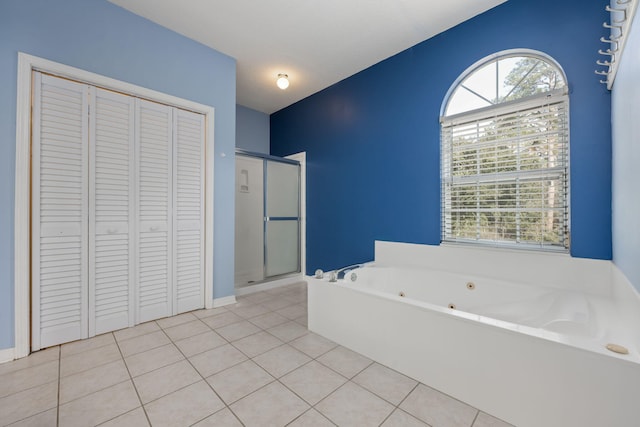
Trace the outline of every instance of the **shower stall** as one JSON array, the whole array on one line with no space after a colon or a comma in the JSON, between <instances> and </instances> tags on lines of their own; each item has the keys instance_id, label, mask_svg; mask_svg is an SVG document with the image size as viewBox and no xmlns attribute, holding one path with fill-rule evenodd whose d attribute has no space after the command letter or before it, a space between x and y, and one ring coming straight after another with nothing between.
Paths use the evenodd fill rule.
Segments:
<instances>
[{"instance_id":1,"label":"shower stall","mask_svg":"<svg viewBox=\"0 0 640 427\"><path fill-rule=\"evenodd\" d=\"M235 226L235 288L242 288L255 284L295 275L301 273L301 170L299 161L249 152L239 151L236 154L236 184L235 201L236 205Z\"/></svg>"}]
</instances>

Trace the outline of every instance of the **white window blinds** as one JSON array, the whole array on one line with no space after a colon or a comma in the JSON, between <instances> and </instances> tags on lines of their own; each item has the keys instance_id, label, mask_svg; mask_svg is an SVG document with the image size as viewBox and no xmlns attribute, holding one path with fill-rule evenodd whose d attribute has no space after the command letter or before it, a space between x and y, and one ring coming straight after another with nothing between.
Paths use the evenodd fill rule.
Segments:
<instances>
[{"instance_id":1,"label":"white window blinds","mask_svg":"<svg viewBox=\"0 0 640 427\"><path fill-rule=\"evenodd\" d=\"M442 241L484 243L496 246L503 245L565 251L569 246L568 177L569 121L568 98L563 90L443 118L441 131Z\"/></svg>"}]
</instances>

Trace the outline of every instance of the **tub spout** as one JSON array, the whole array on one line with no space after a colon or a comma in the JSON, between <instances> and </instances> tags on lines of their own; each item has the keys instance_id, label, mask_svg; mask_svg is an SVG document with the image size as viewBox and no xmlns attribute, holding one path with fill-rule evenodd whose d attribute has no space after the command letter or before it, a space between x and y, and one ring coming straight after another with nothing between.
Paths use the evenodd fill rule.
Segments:
<instances>
[{"instance_id":1,"label":"tub spout","mask_svg":"<svg viewBox=\"0 0 640 427\"><path fill-rule=\"evenodd\" d=\"M330 274L329 282L336 282L341 279L344 278L345 275L352 270L363 267L365 265L363 264L356 264L348 266L347 266L337 270L332 271Z\"/></svg>"}]
</instances>

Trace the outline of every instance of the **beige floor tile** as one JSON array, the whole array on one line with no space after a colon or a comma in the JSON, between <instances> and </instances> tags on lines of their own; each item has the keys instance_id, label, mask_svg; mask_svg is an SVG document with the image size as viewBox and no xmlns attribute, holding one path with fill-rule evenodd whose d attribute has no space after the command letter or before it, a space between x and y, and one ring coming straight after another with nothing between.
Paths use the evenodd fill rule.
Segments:
<instances>
[{"instance_id":1,"label":"beige floor tile","mask_svg":"<svg viewBox=\"0 0 640 427\"><path fill-rule=\"evenodd\" d=\"M297 291L293 293L285 295L287 296L285 297L295 303L307 305L308 296L306 290L304 291Z\"/></svg>"},{"instance_id":2,"label":"beige floor tile","mask_svg":"<svg viewBox=\"0 0 640 427\"><path fill-rule=\"evenodd\" d=\"M193 427L243 427L239 420L237 419L229 409L225 408L208 417L194 425Z\"/></svg>"},{"instance_id":3,"label":"beige floor tile","mask_svg":"<svg viewBox=\"0 0 640 427\"><path fill-rule=\"evenodd\" d=\"M179 315L173 316L168 317L157 320L156 321L162 329L167 329L178 325L196 320L198 318L190 312L184 313Z\"/></svg>"},{"instance_id":4,"label":"beige floor tile","mask_svg":"<svg viewBox=\"0 0 640 427\"><path fill-rule=\"evenodd\" d=\"M308 355L312 358L316 358L338 346L337 344L319 335L312 333L308 333L288 343L292 346Z\"/></svg>"},{"instance_id":5,"label":"beige floor tile","mask_svg":"<svg viewBox=\"0 0 640 427\"><path fill-rule=\"evenodd\" d=\"M285 289L290 292L295 291L306 291L307 287L307 283L304 281L301 281L285 286L282 288Z\"/></svg>"},{"instance_id":6,"label":"beige floor tile","mask_svg":"<svg viewBox=\"0 0 640 427\"><path fill-rule=\"evenodd\" d=\"M12 427L39 427L56 426L57 422L57 408L53 408L17 422L9 425Z\"/></svg>"},{"instance_id":7,"label":"beige floor tile","mask_svg":"<svg viewBox=\"0 0 640 427\"><path fill-rule=\"evenodd\" d=\"M99 426L101 427L144 427L149 426L149 423L142 407L140 407L119 416L104 423Z\"/></svg>"},{"instance_id":8,"label":"beige floor tile","mask_svg":"<svg viewBox=\"0 0 640 427\"><path fill-rule=\"evenodd\" d=\"M310 409L302 415L289 424L288 423L288 427L331 427L335 425L316 410Z\"/></svg>"},{"instance_id":9,"label":"beige floor tile","mask_svg":"<svg viewBox=\"0 0 640 427\"><path fill-rule=\"evenodd\" d=\"M307 316L307 309L306 305L300 304L295 304L276 311L279 314L291 320L292 320L301 316Z\"/></svg>"},{"instance_id":10,"label":"beige floor tile","mask_svg":"<svg viewBox=\"0 0 640 427\"><path fill-rule=\"evenodd\" d=\"M236 298L236 302L232 304L225 305L225 308L230 311L234 311L235 309L240 308L251 306L256 304L241 296L240 296Z\"/></svg>"},{"instance_id":11,"label":"beige floor tile","mask_svg":"<svg viewBox=\"0 0 640 427\"><path fill-rule=\"evenodd\" d=\"M230 342L241 339L245 337L253 334L261 330L253 324L245 320L235 323L216 329L217 333Z\"/></svg>"},{"instance_id":12,"label":"beige floor tile","mask_svg":"<svg viewBox=\"0 0 640 427\"><path fill-rule=\"evenodd\" d=\"M114 418L140 406L140 402L130 379L124 382L64 404L59 407L59 427L76 426L85 426L96 425Z\"/></svg>"},{"instance_id":13,"label":"beige floor tile","mask_svg":"<svg viewBox=\"0 0 640 427\"><path fill-rule=\"evenodd\" d=\"M249 427L256 426L260 427L265 426L283 426L295 419L309 408L309 405L278 382L273 382L231 405L231 409L245 426Z\"/></svg>"},{"instance_id":14,"label":"beige floor tile","mask_svg":"<svg viewBox=\"0 0 640 427\"><path fill-rule=\"evenodd\" d=\"M279 286L274 288L266 290L265 292L273 296L281 296L285 295L291 291L285 286Z\"/></svg>"},{"instance_id":15,"label":"beige floor tile","mask_svg":"<svg viewBox=\"0 0 640 427\"><path fill-rule=\"evenodd\" d=\"M286 343L306 334L309 332L307 328L293 321L290 321L266 330Z\"/></svg>"},{"instance_id":16,"label":"beige floor tile","mask_svg":"<svg viewBox=\"0 0 640 427\"><path fill-rule=\"evenodd\" d=\"M50 383L29 389L0 399L0 420L4 423L8 424L22 420L56 407L57 403L58 383L59 382L55 381Z\"/></svg>"},{"instance_id":17,"label":"beige floor tile","mask_svg":"<svg viewBox=\"0 0 640 427\"><path fill-rule=\"evenodd\" d=\"M17 361L0 365L0 425L9 424L25 427L55 426L59 417L59 427L70 425L149 426L147 415L154 425L181 426L279 426L372 425L414 427L437 426L510 427L506 423L415 381L307 330L306 284L298 284L239 297L235 306L192 312L44 350ZM60 382L58 387L57 368L59 356ZM141 405L141 398L145 403L146 414ZM59 393L61 407L56 408ZM230 411L220 398L230 405Z\"/></svg>"},{"instance_id":18,"label":"beige floor tile","mask_svg":"<svg viewBox=\"0 0 640 427\"><path fill-rule=\"evenodd\" d=\"M397 406L413 389L418 383L418 382L395 371L377 363L374 363L354 377L352 381Z\"/></svg>"},{"instance_id":19,"label":"beige floor tile","mask_svg":"<svg viewBox=\"0 0 640 427\"><path fill-rule=\"evenodd\" d=\"M273 376L278 378L309 362L311 360L307 355L286 344L284 344L258 356L252 359Z\"/></svg>"},{"instance_id":20,"label":"beige floor tile","mask_svg":"<svg viewBox=\"0 0 640 427\"><path fill-rule=\"evenodd\" d=\"M201 381L193 384L145 405L146 411L151 423L155 427L159 427L166 426L170 427L183 426L189 426L197 422L218 411L224 407L224 403L220 400L205 381Z\"/></svg>"},{"instance_id":21,"label":"beige floor tile","mask_svg":"<svg viewBox=\"0 0 640 427\"><path fill-rule=\"evenodd\" d=\"M275 380L271 375L251 360L248 360L232 367L207 378L207 381L224 401L228 404L230 404L240 399Z\"/></svg>"},{"instance_id":22,"label":"beige floor tile","mask_svg":"<svg viewBox=\"0 0 640 427\"><path fill-rule=\"evenodd\" d=\"M60 377L74 374L100 366L121 359L122 356L116 344L111 344L104 346L73 355L62 357L60 363Z\"/></svg>"},{"instance_id":23,"label":"beige floor tile","mask_svg":"<svg viewBox=\"0 0 640 427\"><path fill-rule=\"evenodd\" d=\"M194 321L188 322L175 326L165 329L165 332L173 342L206 332L211 329L200 320L196 320Z\"/></svg>"},{"instance_id":24,"label":"beige floor tile","mask_svg":"<svg viewBox=\"0 0 640 427\"><path fill-rule=\"evenodd\" d=\"M161 397L201 380L202 378L187 360L183 360L136 377L133 380L143 405Z\"/></svg>"},{"instance_id":25,"label":"beige floor tile","mask_svg":"<svg viewBox=\"0 0 640 427\"><path fill-rule=\"evenodd\" d=\"M213 331L207 328L207 332L177 341L175 341L175 344L185 356L189 357L226 344L229 343L223 338Z\"/></svg>"},{"instance_id":26,"label":"beige floor tile","mask_svg":"<svg viewBox=\"0 0 640 427\"><path fill-rule=\"evenodd\" d=\"M295 286L286 285L288 286L282 286L270 289L265 291L274 296L285 298L298 294L300 292L305 291L302 289L300 289Z\"/></svg>"},{"instance_id":27,"label":"beige floor tile","mask_svg":"<svg viewBox=\"0 0 640 427\"><path fill-rule=\"evenodd\" d=\"M217 315L209 317L202 319L203 322L213 329L217 329L237 322L243 321L244 319L232 312L228 311L227 312Z\"/></svg>"},{"instance_id":28,"label":"beige floor tile","mask_svg":"<svg viewBox=\"0 0 640 427\"><path fill-rule=\"evenodd\" d=\"M288 319L274 312L270 312L248 319L249 321L262 329L267 329L287 322Z\"/></svg>"},{"instance_id":29,"label":"beige floor tile","mask_svg":"<svg viewBox=\"0 0 640 427\"><path fill-rule=\"evenodd\" d=\"M294 302L285 298L278 296L272 296L270 299L262 301L260 304L264 306L270 310L275 311L286 307L295 304Z\"/></svg>"},{"instance_id":30,"label":"beige floor tile","mask_svg":"<svg viewBox=\"0 0 640 427\"><path fill-rule=\"evenodd\" d=\"M281 382L311 405L315 405L324 398L344 384L347 380L342 376L338 374L334 371L315 361L312 361L280 378Z\"/></svg>"},{"instance_id":31,"label":"beige floor tile","mask_svg":"<svg viewBox=\"0 0 640 427\"><path fill-rule=\"evenodd\" d=\"M400 409L396 409L385 421L380 427L429 427L429 426L416 418L405 412Z\"/></svg>"},{"instance_id":32,"label":"beige floor tile","mask_svg":"<svg viewBox=\"0 0 640 427\"><path fill-rule=\"evenodd\" d=\"M428 424L436 426L465 427L469 427L472 423L478 411L472 407L423 384L419 384L410 394L400 406L400 408Z\"/></svg>"},{"instance_id":33,"label":"beige floor tile","mask_svg":"<svg viewBox=\"0 0 640 427\"><path fill-rule=\"evenodd\" d=\"M168 338L163 330L155 332L119 342L120 351L124 357L128 357L134 354L139 353L158 347L168 344L172 341Z\"/></svg>"},{"instance_id":34,"label":"beige floor tile","mask_svg":"<svg viewBox=\"0 0 640 427\"><path fill-rule=\"evenodd\" d=\"M124 359L132 377L135 377L159 368L176 362L185 358L174 344L168 344L163 346L152 349L145 352L135 354Z\"/></svg>"},{"instance_id":35,"label":"beige floor tile","mask_svg":"<svg viewBox=\"0 0 640 427\"><path fill-rule=\"evenodd\" d=\"M317 358L318 361L339 373L348 378L352 378L372 363L371 360L342 346L339 346Z\"/></svg>"},{"instance_id":36,"label":"beige floor tile","mask_svg":"<svg viewBox=\"0 0 640 427\"><path fill-rule=\"evenodd\" d=\"M55 360L49 362L24 369L7 373L0 376L0 398L47 383L58 380L58 374L59 362Z\"/></svg>"},{"instance_id":37,"label":"beige floor tile","mask_svg":"<svg viewBox=\"0 0 640 427\"><path fill-rule=\"evenodd\" d=\"M283 344L283 342L269 333L262 331L233 342L233 345L249 357L254 357L265 352L270 350Z\"/></svg>"},{"instance_id":38,"label":"beige floor tile","mask_svg":"<svg viewBox=\"0 0 640 427\"><path fill-rule=\"evenodd\" d=\"M107 345L115 343L115 339L112 333L107 333L87 339L80 340L61 345L61 353L62 357L68 356L101 347Z\"/></svg>"},{"instance_id":39,"label":"beige floor tile","mask_svg":"<svg viewBox=\"0 0 640 427\"><path fill-rule=\"evenodd\" d=\"M234 347L229 344L227 344L189 358L189 359L193 365L203 377L208 377L230 367L247 360L246 356Z\"/></svg>"},{"instance_id":40,"label":"beige floor tile","mask_svg":"<svg viewBox=\"0 0 640 427\"><path fill-rule=\"evenodd\" d=\"M241 296L240 298L245 299L253 303L260 303L264 301L268 300L272 298L272 295L262 291L263 292L257 292Z\"/></svg>"},{"instance_id":41,"label":"beige floor tile","mask_svg":"<svg viewBox=\"0 0 640 427\"><path fill-rule=\"evenodd\" d=\"M16 360L0 364L0 375L15 371L32 367L55 360L59 360L60 346L57 346L35 352L26 357Z\"/></svg>"},{"instance_id":42,"label":"beige floor tile","mask_svg":"<svg viewBox=\"0 0 640 427\"><path fill-rule=\"evenodd\" d=\"M341 387L314 407L338 426L379 426L395 408L392 405L352 382L348 382Z\"/></svg>"},{"instance_id":43,"label":"beige floor tile","mask_svg":"<svg viewBox=\"0 0 640 427\"><path fill-rule=\"evenodd\" d=\"M306 328L308 328L308 316L306 315L304 315L293 320L295 321L295 322L305 327Z\"/></svg>"},{"instance_id":44,"label":"beige floor tile","mask_svg":"<svg viewBox=\"0 0 640 427\"><path fill-rule=\"evenodd\" d=\"M250 318L270 312L270 309L261 305L248 302L244 304L238 304L235 306L229 306L228 310L233 312L238 315L246 319Z\"/></svg>"},{"instance_id":45,"label":"beige floor tile","mask_svg":"<svg viewBox=\"0 0 640 427\"><path fill-rule=\"evenodd\" d=\"M123 360L117 360L107 364L75 374L60 378L60 403L62 404L106 388L125 381L129 378L129 374Z\"/></svg>"},{"instance_id":46,"label":"beige floor tile","mask_svg":"<svg viewBox=\"0 0 640 427\"><path fill-rule=\"evenodd\" d=\"M123 329L113 332L114 336L117 341L122 341L130 339L136 337L148 334L160 330L160 326L154 321L144 323L140 324L133 327Z\"/></svg>"},{"instance_id":47,"label":"beige floor tile","mask_svg":"<svg viewBox=\"0 0 640 427\"><path fill-rule=\"evenodd\" d=\"M473 427L513 427L512 425L499 419L487 414L481 411L476 418L475 423L474 421Z\"/></svg>"},{"instance_id":48,"label":"beige floor tile","mask_svg":"<svg viewBox=\"0 0 640 427\"><path fill-rule=\"evenodd\" d=\"M216 307L218 308L204 309L203 309L192 312L195 316L201 319L202 319L220 314L227 312L227 309L224 307Z\"/></svg>"}]
</instances>

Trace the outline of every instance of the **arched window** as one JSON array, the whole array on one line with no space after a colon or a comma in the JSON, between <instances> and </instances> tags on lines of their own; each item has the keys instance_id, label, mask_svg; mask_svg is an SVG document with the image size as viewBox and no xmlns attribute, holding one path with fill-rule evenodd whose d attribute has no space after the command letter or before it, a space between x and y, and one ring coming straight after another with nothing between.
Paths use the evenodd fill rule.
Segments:
<instances>
[{"instance_id":1,"label":"arched window","mask_svg":"<svg viewBox=\"0 0 640 427\"><path fill-rule=\"evenodd\" d=\"M565 251L569 249L569 111L568 88L565 75L559 65L551 58L541 53L527 50L500 52L475 64L460 76L450 89L442 106L441 129L442 241L459 242Z\"/></svg>"}]
</instances>

